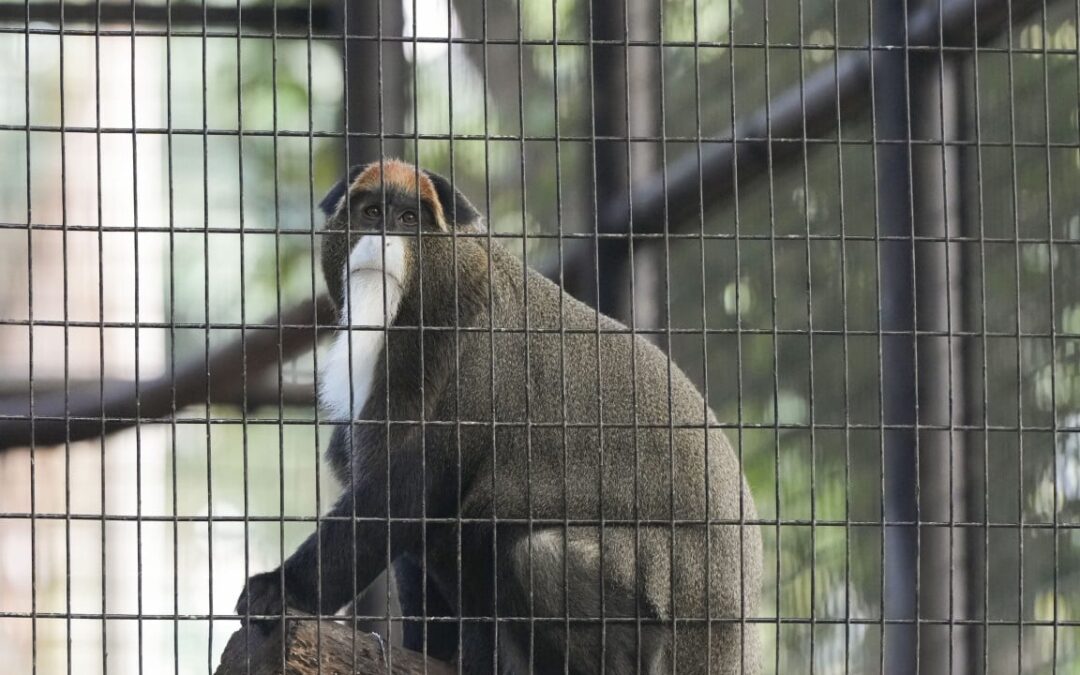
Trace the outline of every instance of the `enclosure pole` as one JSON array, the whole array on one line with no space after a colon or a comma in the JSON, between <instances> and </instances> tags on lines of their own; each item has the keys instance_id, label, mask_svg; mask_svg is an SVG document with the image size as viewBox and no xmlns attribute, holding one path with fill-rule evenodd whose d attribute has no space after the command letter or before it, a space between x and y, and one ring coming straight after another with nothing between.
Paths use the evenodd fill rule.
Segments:
<instances>
[{"instance_id":1,"label":"enclosure pole","mask_svg":"<svg viewBox=\"0 0 1080 675\"><path fill-rule=\"evenodd\" d=\"M664 57L663 47L645 48L628 48L625 56L627 121L626 126L631 137L663 137L663 99L665 92L661 62ZM665 269L672 261L663 259L664 249L658 246L648 247L636 246L631 235L626 246L629 292L621 309L623 318L637 329L660 329L666 321L665 307L670 293L666 292ZM662 163L666 161L665 144L661 142L649 143L628 143L626 147L627 158L625 195L627 205L632 207L634 176L654 176L664 183ZM627 36L629 40L663 40L663 17L661 0L627 0ZM654 342L662 340L658 332L645 336ZM628 223L628 231L632 233L632 224Z\"/></svg>"},{"instance_id":2,"label":"enclosure pole","mask_svg":"<svg viewBox=\"0 0 1080 675\"><path fill-rule=\"evenodd\" d=\"M883 476L883 517L887 523L904 523L884 526L882 618L886 621L882 629L884 669L888 674L905 675L918 672L918 632L915 625L917 597L917 536L912 523L918 518L916 423L914 255L910 161L911 157L909 108L908 49L876 50L872 77L879 259L880 336ZM907 46L906 2L875 0L873 20L874 46Z\"/></svg>"},{"instance_id":3,"label":"enclosure pole","mask_svg":"<svg viewBox=\"0 0 1080 675\"><path fill-rule=\"evenodd\" d=\"M659 40L659 0L592 0L589 9L590 37L597 42L591 46L591 108L593 136L607 139L624 137L628 140L593 140L593 202L588 205L598 232L606 231L601 215L615 206L629 208L633 175L653 175L658 172L659 143L630 143L629 136L658 136L658 97L663 95L658 78L661 48L648 46L631 47L626 43L631 40ZM601 312L640 327L655 327L659 313L657 309L659 288L656 256L645 253L639 261L631 254L632 238L599 238L594 242L590 264L570 266L565 271L565 288L572 294L597 307Z\"/></svg>"},{"instance_id":4,"label":"enclosure pole","mask_svg":"<svg viewBox=\"0 0 1080 675\"><path fill-rule=\"evenodd\" d=\"M625 13L630 0L590 0L588 21L591 38L604 43L593 43L591 49L591 97L593 168L593 203L590 207L596 227L600 207L618 200L626 201L628 160L627 147L621 142L606 140L600 141L595 138L627 136L628 98L628 73L624 65L624 51L627 47L609 43L627 38ZM598 239L594 244L594 259L591 264L568 271L568 286L576 286L577 294L604 313L620 315L624 304L627 261L630 243L628 238Z\"/></svg>"},{"instance_id":5,"label":"enclosure pole","mask_svg":"<svg viewBox=\"0 0 1080 675\"><path fill-rule=\"evenodd\" d=\"M919 618L940 621L964 617L967 608L970 567L967 558L966 529L952 526L957 522L967 522L964 433L954 429L963 419L967 386L962 341L954 335L963 328L963 247L950 239L962 232L962 182L959 146L949 143L962 139L961 57L941 51L912 55L912 120L917 138L932 142L919 146L912 159L915 234L922 239L915 245L916 325L921 334L917 341L917 422L935 428L918 430L919 508L921 519L950 526L919 526ZM970 642L978 637L970 627L935 624L920 624L920 657L921 673L969 673ZM935 5L937 0L921 0L921 6Z\"/></svg>"},{"instance_id":6,"label":"enclosure pole","mask_svg":"<svg viewBox=\"0 0 1080 675\"><path fill-rule=\"evenodd\" d=\"M361 2L342 1L334 7L339 16L338 24L346 33L343 43L345 72L345 105L346 159L350 165L374 161L381 155L401 157L404 142L401 137L406 109L406 95L410 88L401 39L404 25L403 4L398 0L380 0ZM378 133L396 134L397 138L379 138Z\"/></svg>"}]
</instances>

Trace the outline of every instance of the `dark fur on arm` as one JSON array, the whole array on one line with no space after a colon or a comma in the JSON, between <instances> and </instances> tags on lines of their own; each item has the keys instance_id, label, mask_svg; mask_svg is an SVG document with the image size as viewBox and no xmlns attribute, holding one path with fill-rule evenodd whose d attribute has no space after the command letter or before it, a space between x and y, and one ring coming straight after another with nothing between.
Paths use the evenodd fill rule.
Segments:
<instances>
[{"instance_id":1,"label":"dark fur on arm","mask_svg":"<svg viewBox=\"0 0 1080 675\"><path fill-rule=\"evenodd\" d=\"M364 476L351 479L352 483L315 532L278 569L252 576L236 604L236 612L242 616L281 616L285 606L310 613L332 614L354 599L356 593L363 591L387 565L387 522L382 520L386 515L386 475L373 467ZM352 454L351 449L338 446L352 442L347 427L339 427L334 433L328 453L333 458ZM395 530L391 538L395 549L407 545L410 533ZM273 620L265 620L266 628Z\"/></svg>"}]
</instances>

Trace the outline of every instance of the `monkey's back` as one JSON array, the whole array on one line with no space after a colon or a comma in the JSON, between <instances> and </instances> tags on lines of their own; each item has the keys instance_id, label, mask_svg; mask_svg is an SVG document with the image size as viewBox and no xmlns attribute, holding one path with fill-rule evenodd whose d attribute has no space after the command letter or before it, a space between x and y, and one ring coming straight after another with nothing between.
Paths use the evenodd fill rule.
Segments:
<instances>
[{"instance_id":1,"label":"monkey's back","mask_svg":"<svg viewBox=\"0 0 1080 675\"><path fill-rule=\"evenodd\" d=\"M464 457L481 458L462 494L463 517L537 520L540 524L563 520L604 525L618 542L618 530L636 532L638 566L647 569L651 550L674 551L676 575L665 561L653 561L657 587L651 592L657 605L670 606L672 599L679 615L693 614L709 603L726 616L754 611L760 578L760 536L757 526L744 524L757 516L736 455L695 386L656 346L568 295L498 245L492 245L491 311L478 311L458 337L460 366L439 414L462 422L459 431ZM635 559L633 544L618 556Z\"/></svg>"},{"instance_id":2,"label":"monkey's back","mask_svg":"<svg viewBox=\"0 0 1080 675\"><path fill-rule=\"evenodd\" d=\"M620 323L589 308L534 271L525 269L517 258L498 245L492 245L492 310L475 313L458 337L459 372L448 384L440 414L450 420L462 420L473 442L495 441L494 464L507 489L496 505L516 515L528 516L522 495L556 491L560 498L541 498L533 517L675 519L704 519L707 505L712 519L756 519L736 455L694 384L661 350Z\"/></svg>"}]
</instances>

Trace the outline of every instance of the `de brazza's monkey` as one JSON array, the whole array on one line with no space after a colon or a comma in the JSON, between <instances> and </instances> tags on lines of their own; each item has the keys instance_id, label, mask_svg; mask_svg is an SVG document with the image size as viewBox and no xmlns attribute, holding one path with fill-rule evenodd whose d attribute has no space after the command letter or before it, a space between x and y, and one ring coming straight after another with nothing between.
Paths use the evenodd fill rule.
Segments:
<instances>
[{"instance_id":1,"label":"de brazza's monkey","mask_svg":"<svg viewBox=\"0 0 1080 675\"><path fill-rule=\"evenodd\" d=\"M482 219L474 207L442 177L405 163L389 161L356 168L324 199L323 271L343 326L323 362L320 400L330 415L353 423L336 427L327 456L346 491L319 529L279 569L251 577L237 605L238 614L270 620L288 607L321 615L335 613L385 569L389 560L428 573L400 591L405 616L439 616L428 625L429 647L445 659L459 652L464 672L607 672L752 673L758 671L759 647L753 622L759 593L761 544L754 507L737 458L693 384L657 347L569 296L484 234Z\"/></svg>"}]
</instances>

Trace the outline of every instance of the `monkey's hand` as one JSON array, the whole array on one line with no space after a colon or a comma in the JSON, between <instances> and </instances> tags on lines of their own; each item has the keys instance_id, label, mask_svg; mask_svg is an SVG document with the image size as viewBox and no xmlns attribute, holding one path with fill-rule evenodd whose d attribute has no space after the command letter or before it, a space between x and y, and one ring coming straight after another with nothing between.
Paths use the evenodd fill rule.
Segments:
<instances>
[{"instance_id":1,"label":"monkey's hand","mask_svg":"<svg viewBox=\"0 0 1080 675\"><path fill-rule=\"evenodd\" d=\"M249 619L264 635L269 633L280 619L284 610L289 604L286 599L288 594L284 592L282 570L278 569L249 577L234 609L246 626Z\"/></svg>"}]
</instances>

